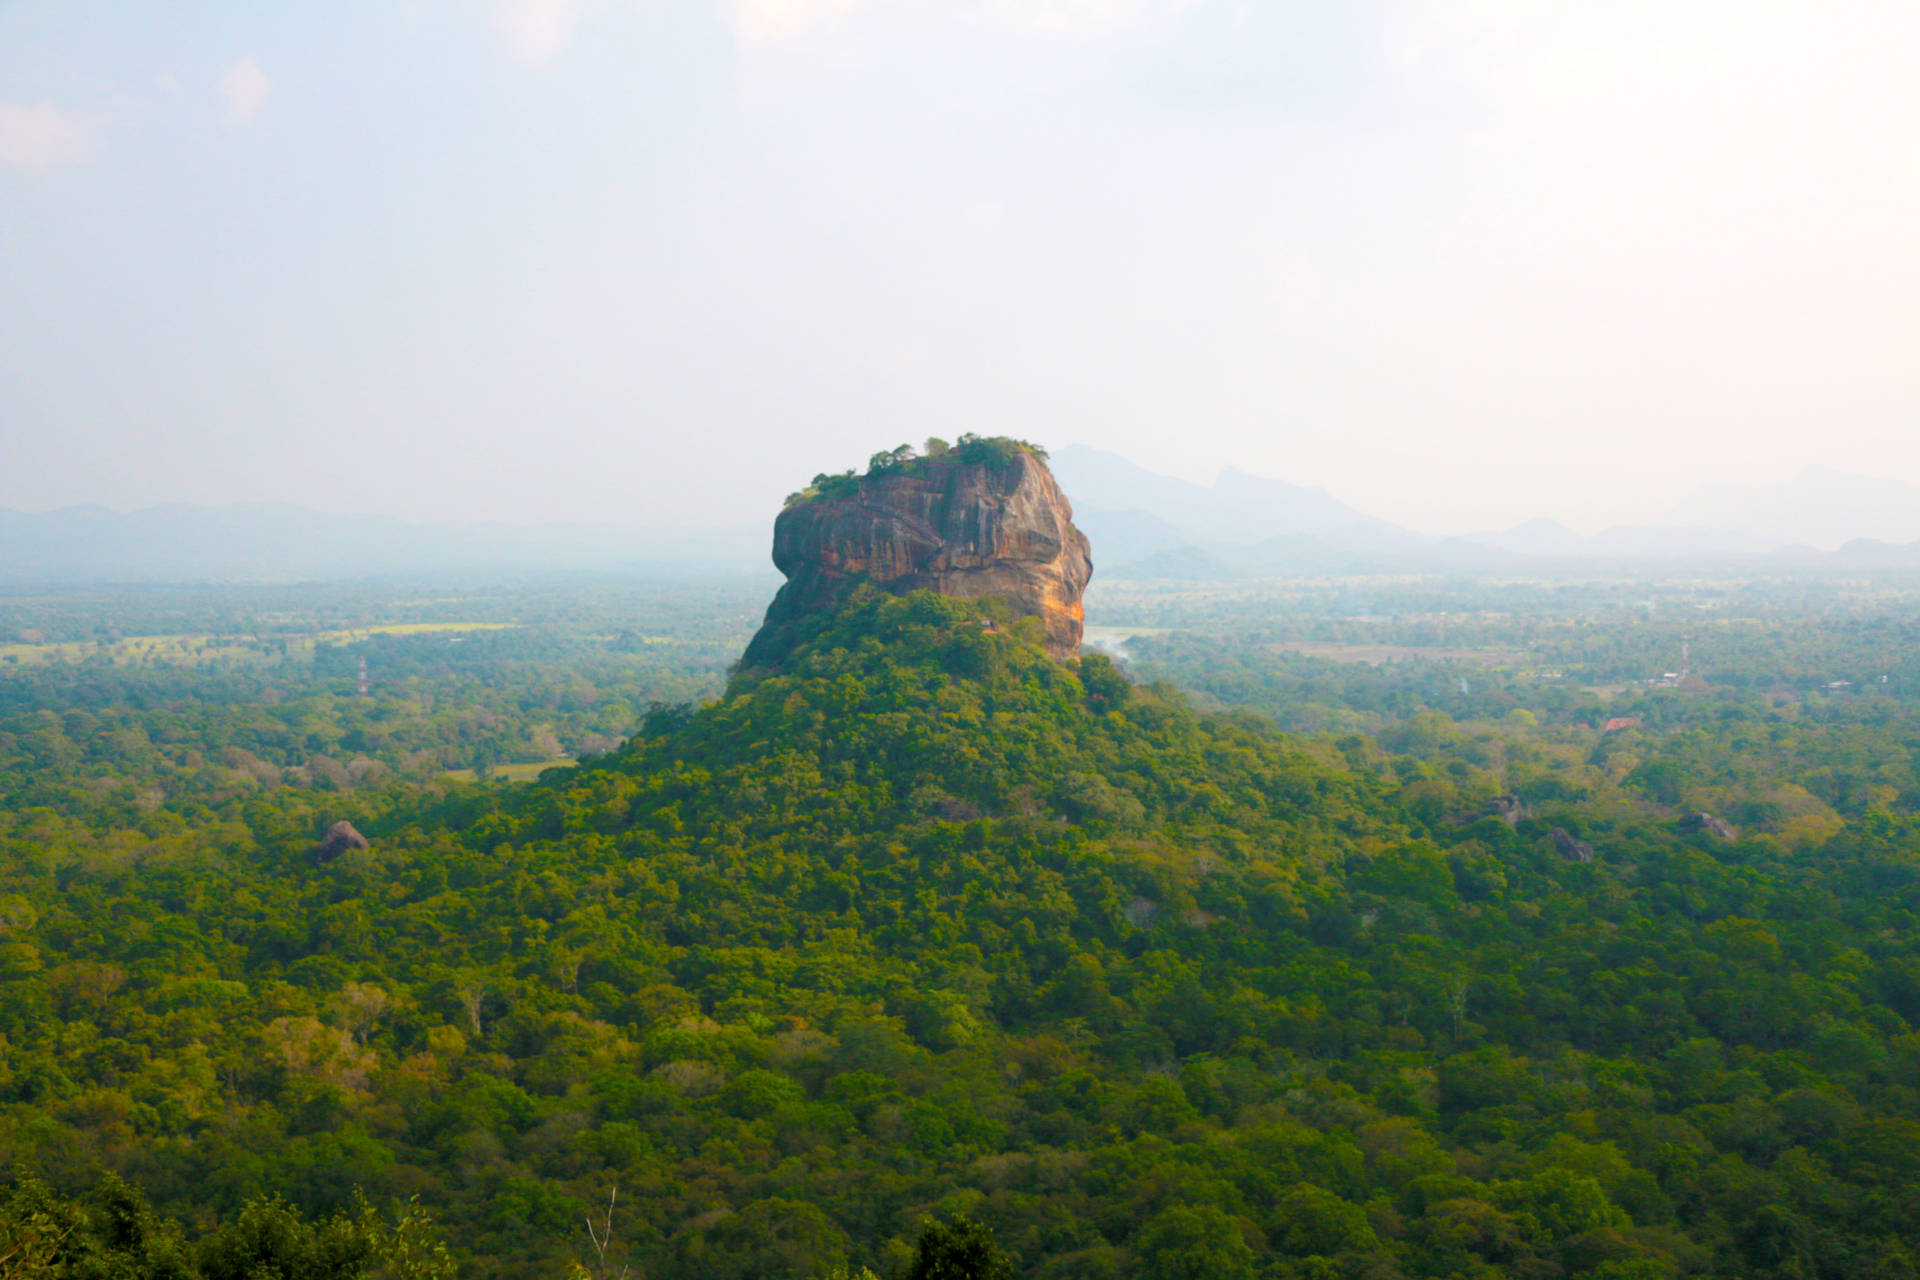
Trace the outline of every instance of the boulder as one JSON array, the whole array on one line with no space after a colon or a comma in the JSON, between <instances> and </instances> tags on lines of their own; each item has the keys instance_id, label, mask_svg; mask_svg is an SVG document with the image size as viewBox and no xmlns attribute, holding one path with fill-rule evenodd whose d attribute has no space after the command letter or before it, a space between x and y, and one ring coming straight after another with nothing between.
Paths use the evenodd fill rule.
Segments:
<instances>
[{"instance_id":1,"label":"boulder","mask_svg":"<svg viewBox=\"0 0 1920 1280\"><path fill-rule=\"evenodd\" d=\"M325 863L333 861L349 851L370 849L370 843L349 821L343 820L334 823L328 830L322 841L311 849L310 855L315 863Z\"/></svg>"},{"instance_id":2,"label":"boulder","mask_svg":"<svg viewBox=\"0 0 1920 1280\"><path fill-rule=\"evenodd\" d=\"M1529 807L1516 795L1509 794L1496 797L1486 803L1485 814L1499 817L1510 827L1516 827L1518 823L1532 815Z\"/></svg>"},{"instance_id":3,"label":"boulder","mask_svg":"<svg viewBox=\"0 0 1920 1280\"><path fill-rule=\"evenodd\" d=\"M1703 834L1722 842L1732 842L1738 838L1738 830L1725 820L1707 812L1698 812L1689 815L1681 820L1680 826L1682 831L1691 834Z\"/></svg>"},{"instance_id":4,"label":"boulder","mask_svg":"<svg viewBox=\"0 0 1920 1280\"><path fill-rule=\"evenodd\" d=\"M1555 827L1551 834L1557 852L1563 857L1571 861L1590 864L1595 858L1596 852L1592 845L1575 837L1563 828Z\"/></svg>"}]
</instances>

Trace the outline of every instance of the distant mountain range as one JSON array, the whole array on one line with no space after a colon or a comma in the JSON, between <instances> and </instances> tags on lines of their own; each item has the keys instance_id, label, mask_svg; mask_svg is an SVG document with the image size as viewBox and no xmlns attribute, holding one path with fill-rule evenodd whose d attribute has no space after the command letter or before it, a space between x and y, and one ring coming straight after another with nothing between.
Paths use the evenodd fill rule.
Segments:
<instances>
[{"instance_id":1,"label":"distant mountain range","mask_svg":"<svg viewBox=\"0 0 1920 1280\"><path fill-rule=\"evenodd\" d=\"M1758 488L1712 487L1701 492L1669 513L1666 522L1719 529L1769 542L1783 542L1831 550L1859 540L1893 543L1920 542L1920 489L1901 482L1846 473L1824 466L1811 466L1786 482Z\"/></svg>"},{"instance_id":2,"label":"distant mountain range","mask_svg":"<svg viewBox=\"0 0 1920 1280\"><path fill-rule=\"evenodd\" d=\"M0 509L0 583L300 581L434 573L641 570L665 576L770 571L767 530L761 524L717 531L578 524L446 526L414 523L389 517L328 513L288 504L262 503L212 507L169 504L123 513L88 505L35 514Z\"/></svg>"},{"instance_id":3,"label":"distant mountain range","mask_svg":"<svg viewBox=\"0 0 1920 1280\"><path fill-rule=\"evenodd\" d=\"M1362 512L1324 491L1227 470L1210 486L1155 474L1119 456L1075 444L1056 452L1051 464L1093 545L1098 574L1105 577L1187 579L1391 572L1621 571L1690 568L1920 571L1920 488L1816 467L1783 484L1751 489L1715 488L1677 505L1659 524L1618 526L1587 536L1549 519L1536 519L1502 531L1444 538L1418 533Z\"/></svg>"},{"instance_id":4,"label":"distant mountain range","mask_svg":"<svg viewBox=\"0 0 1920 1280\"><path fill-rule=\"evenodd\" d=\"M1210 486L1161 475L1114 454L1075 444L1056 451L1050 464L1092 543L1098 577L1200 581L1273 576L1391 573L1612 572L1687 569L1920 572L1920 489L1816 466L1777 486L1708 489L1664 514L1661 522L1580 534L1546 518L1501 531L1446 538L1418 533L1359 510L1325 491L1227 469ZM0 509L0 584L293 581L440 573L635 572L664 576L771 574L768 521L718 530L583 524L447 526L318 511L288 504L260 503L215 507L169 504L123 513L91 505L35 514Z\"/></svg>"}]
</instances>

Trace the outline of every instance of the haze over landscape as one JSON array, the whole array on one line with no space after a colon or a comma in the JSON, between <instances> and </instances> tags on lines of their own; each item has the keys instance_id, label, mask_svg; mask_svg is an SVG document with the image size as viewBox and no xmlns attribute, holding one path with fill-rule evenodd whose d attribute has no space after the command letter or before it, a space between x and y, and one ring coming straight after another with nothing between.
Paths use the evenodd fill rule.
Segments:
<instances>
[{"instance_id":1,"label":"haze over landscape","mask_svg":"<svg viewBox=\"0 0 1920 1280\"><path fill-rule=\"evenodd\" d=\"M1613 526L1586 536L1549 517L1461 537L1428 536L1354 508L1325 491L1226 469L1209 485L1151 472L1117 455L1075 444L1057 452L1053 464L1074 501L1075 519L1096 541L1103 578L1217 580L1299 574L1593 572L1920 570L1920 489L1814 467L1783 484L1744 490L1721 485L1677 504L1657 524ZM622 571L674 577L765 575L772 517L718 526L583 521L428 523L257 501L210 508L170 502L121 514L96 505L35 513L0 510L0 583L269 582L448 572Z\"/></svg>"},{"instance_id":2,"label":"haze over landscape","mask_svg":"<svg viewBox=\"0 0 1920 1280\"><path fill-rule=\"evenodd\" d=\"M875 439L982 431L1088 445L1203 484L1225 466L1325 490L1367 514L1422 533L1474 533L1547 517L1587 534L1615 524L1658 525L1703 488L1786 485L1811 466L1920 485L1919 99L1906 59L1920 22L1910 4L1252 4L1177 0L955 0L911 5L835 0L520 0L362 7L13 2L0 11L0 297L0 508L273 501L414 520L733 526L759 519L809 474L863 462Z\"/></svg>"},{"instance_id":3,"label":"haze over landscape","mask_svg":"<svg viewBox=\"0 0 1920 1280\"><path fill-rule=\"evenodd\" d=\"M273 0L0 0L0 1280L1920 1280L1920 83L1912 3L1439 0Z\"/></svg>"}]
</instances>

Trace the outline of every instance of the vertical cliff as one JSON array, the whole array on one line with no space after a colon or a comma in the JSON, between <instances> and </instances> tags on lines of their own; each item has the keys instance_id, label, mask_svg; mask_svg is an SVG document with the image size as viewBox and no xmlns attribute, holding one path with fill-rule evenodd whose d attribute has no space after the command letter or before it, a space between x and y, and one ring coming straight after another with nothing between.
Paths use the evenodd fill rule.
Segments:
<instances>
[{"instance_id":1,"label":"vertical cliff","mask_svg":"<svg viewBox=\"0 0 1920 1280\"><path fill-rule=\"evenodd\" d=\"M837 609L856 586L869 582L898 594L922 588L961 598L1000 597L1019 616L1036 616L1044 622L1047 650L1058 659L1076 654L1082 634L1082 594L1092 573L1088 541L1073 525L1071 507L1039 455L1013 441L966 441L959 447L927 457L882 459L864 477L825 477L807 492L794 497L775 523L773 560L787 577L742 661L748 667L775 665L791 648L805 618Z\"/></svg>"}]
</instances>

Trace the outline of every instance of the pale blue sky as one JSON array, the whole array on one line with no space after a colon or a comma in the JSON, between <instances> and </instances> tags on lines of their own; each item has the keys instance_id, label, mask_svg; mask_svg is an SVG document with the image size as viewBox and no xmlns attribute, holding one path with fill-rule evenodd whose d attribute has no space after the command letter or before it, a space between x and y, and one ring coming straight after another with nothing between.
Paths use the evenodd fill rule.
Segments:
<instances>
[{"instance_id":1,"label":"pale blue sky","mask_svg":"<svg viewBox=\"0 0 1920 1280\"><path fill-rule=\"evenodd\" d=\"M471 3L152 4L0 0L0 506L274 499L423 518L732 523L762 515L807 477L903 439L976 430L1095 445L1197 479L1225 464L1308 484L1415 527L1459 530L1549 513L1581 526L1642 517L1705 483L1774 481L1816 461L1920 483L1920 93L1907 63L1920 31L1911 3L1210 3L1205 0L475 0Z\"/></svg>"}]
</instances>

